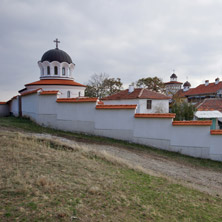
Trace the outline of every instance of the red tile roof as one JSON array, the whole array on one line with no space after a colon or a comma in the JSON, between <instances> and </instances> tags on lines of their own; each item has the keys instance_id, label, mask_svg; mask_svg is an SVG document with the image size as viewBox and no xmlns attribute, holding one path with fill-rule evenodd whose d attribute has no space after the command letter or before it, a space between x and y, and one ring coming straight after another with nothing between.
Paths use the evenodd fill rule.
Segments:
<instances>
[{"instance_id":1,"label":"red tile roof","mask_svg":"<svg viewBox=\"0 0 222 222\"><path fill-rule=\"evenodd\" d=\"M56 90L58 91L44 91L40 92L40 95L55 95L60 91Z\"/></svg>"},{"instance_id":2,"label":"red tile roof","mask_svg":"<svg viewBox=\"0 0 222 222\"><path fill-rule=\"evenodd\" d=\"M206 111L217 110L221 112L222 112L222 98L208 98L210 99L206 99L201 103L197 106L197 110L200 111Z\"/></svg>"},{"instance_id":3,"label":"red tile roof","mask_svg":"<svg viewBox=\"0 0 222 222\"><path fill-rule=\"evenodd\" d=\"M175 94L174 97L185 98L189 91L189 93L194 89L192 88L191 88L187 91L183 91L183 89L178 90Z\"/></svg>"},{"instance_id":4,"label":"red tile roof","mask_svg":"<svg viewBox=\"0 0 222 222\"><path fill-rule=\"evenodd\" d=\"M0 105L4 105L8 103L6 102L0 102Z\"/></svg>"},{"instance_id":5,"label":"red tile roof","mask_svg":"<svg viewBox=\"0 0 222 222\"><path fill-rule=\"evenodd\" d=\"M175 118L176 114L172 113L152 113L148 114L135 114L135 118Z\"/></svg>"},{"instance_id":6,"label":"red tile roof","mask_svg":"<svg viewBox=\"0 0 222 222\"><path fill-rule=\"evenodd\" d=\"M79 98L60 98L56 100L56 102L61 103L77 103L92 102L97 102L98 98L81 98L77 97Z\"/></svg>"},{"instance_id":7,"label":"red tile roof","mask_svg":"<svg viewBox=\"0 0 222 222\"><path fill-rule=\"evenodd\" d=\"M175 81L172 81L164 83L165 85L172 84L184 84L181 82Z\"/></svg>"},{"instance_id":8,"label":"red tile roof","mask_svg":"<svg viewBox=\"0 0 222 222\"><path fill-rule=\"evenodd\" d=\"M217 84L216 85L213 81L213 83L209 83L206 87L205 84L202 84L191 90L187 91L186 95L196 95L207 94L218 93L216 92L220 89L222 89L222 82L220 82Z\"/></svg>"},{"instance_id":9,"label":"red tile roof","mask_svg":"<svg viewBox=\"0 0 222 222\"><path fill-rule=\"evenodd\" d=\"M222 135L222 130L211 130L210 133L211 131L211 135Z\"/></svg>"},{"instance_id":10,"label":"red tile roof","mask_svg":"<svg viewBox=\"0 0 222 222\"><path fill-rule=\"evenodd\" d=\"M38 91L42 88L40 88L30 91L22 93L21 92L21 96L24 96L32 94L37 93L37 91Z\"/></svg>"},{"instance_id":11,"label":"red tile roof","mask_svg":"<svg viewBox=\"0 0 222 222\"><path fill-rule=\"evenodd\" d=\"M212 125L212 121L173 121L172 124L174 126L210 126Z\"/></svg>"},{"instance_id":12,"label":"red tile roof","mask_svg":"<svg viewBox=\"0 0 222 222\"><path fill-rule=\"evenodd\" d=\"M98 105L97 104L96 109L134 109L138 106L136 105Z\"/></svg>"},{"instance_id":13,"label":"red tile roof","mask_svg":"<svg viewBox=\"0 0 222 222\"><path fill-rule=\"evenodd\" d=\"M56 79L43 79L41 80L27 84L24 86L39 85L66 85L75 86L86 87L86 86L79 83L75 82L72 80Z\"/></svg>"},{"instance_id":14,"label":"red tile roof","mask_svg":"<svg viewBox=\"0 0 222 222\"><path fill-rule=\"evenodd\" d=\"M154 92L150 90L142 88L135 88L133 92L129 93L128 90L123 90L115 94L101 99L102 100L115 100L132 99L151 99L162 100L160 99L167 100L171 98L166 96L165 95L160 93Z\"/></svg>"}]
</instances>

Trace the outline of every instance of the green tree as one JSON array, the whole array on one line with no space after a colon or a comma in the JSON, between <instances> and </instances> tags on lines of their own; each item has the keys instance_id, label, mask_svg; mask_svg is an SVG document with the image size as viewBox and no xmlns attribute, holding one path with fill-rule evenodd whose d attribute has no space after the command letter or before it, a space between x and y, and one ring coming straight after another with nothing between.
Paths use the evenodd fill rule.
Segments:
<instances>
[{"instance_id":1,"label":"green tree","mask_svg":"<svg viewBox=\"0 0 222 222\"><path fill-rule=\"evenodd\" d=\"M146 88L153 91L158 92L159 92L163 93L164 91L165 86L161 79L155 76L155 77L142 78L137 81L136 86L139 87Z\"/></svg>"},{"instance_id":2,"label":"green tree","mask_svg":"<svg viewBox=\"0 0 222 222\"><path fill-rule=\"evenodd\" d=\"M120 78L109 78L109 75L105 74L107 73L102 73L100 74L95 74L91 76L91 78L88 83L85 91L85 95L89 97L97 97L101 98L106 96L111 95L118 92L122 89L122 85L123 85Z\"/></svg>"},{"instance_id":3,"label":"green tree","mask_svg":"<svg viewBox=\"0 0 222 222\"><path fill-rule=\"evenodd\" d=\"M176 114L175 120L192 120L194 116L194 113L196 110L195 106L186 102L175 102L172 106L171 112Z\"/></svg>"}]
</instances>

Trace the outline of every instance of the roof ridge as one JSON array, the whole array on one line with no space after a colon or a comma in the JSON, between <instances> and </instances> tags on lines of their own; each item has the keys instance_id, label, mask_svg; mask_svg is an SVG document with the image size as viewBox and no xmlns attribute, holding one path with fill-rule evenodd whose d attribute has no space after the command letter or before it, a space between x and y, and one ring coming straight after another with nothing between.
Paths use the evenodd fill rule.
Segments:
<instances>
[{"instance_id":1,"label":"roof ridge","mask_svg":"<svg viewBox=\"0 0 222 222\"><path fill-rule=\"evenodd\" d=\"M146 89L144 88L143 87L138 96L139 99L143 93L143 91Z\"/></svg>"}]
</instances>

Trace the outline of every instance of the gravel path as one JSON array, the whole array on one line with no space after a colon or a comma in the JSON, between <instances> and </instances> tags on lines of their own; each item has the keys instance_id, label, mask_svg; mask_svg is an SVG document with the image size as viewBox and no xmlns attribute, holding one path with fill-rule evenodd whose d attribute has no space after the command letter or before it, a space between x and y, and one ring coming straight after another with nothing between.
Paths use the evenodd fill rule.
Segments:
<instances>
[{"instance_id":1,"label":"gravel path","mask_svg":"<svg viewBox=\"0 0 222 222\"><path fill-rule=\"evenodd\" d=\"M70 140L62 137L53 136L48 134L30 134L33 136L39 138L50 139L59 141L68 144L77 145L80 147L86 147L91 150L99 151L108 153L109 155L117 157L125 162L127 162L131 165L143 168L152 174L159 176L164 177L174 182L182 184L214 195L222 197L222 172L212 170L208 170L200 167L194 167L187 164L172 160L167 157L148 153L142 150L131 150L127 148L115 147L117 146L104 145L92 144Z\"/></svg>"}]
</instances>

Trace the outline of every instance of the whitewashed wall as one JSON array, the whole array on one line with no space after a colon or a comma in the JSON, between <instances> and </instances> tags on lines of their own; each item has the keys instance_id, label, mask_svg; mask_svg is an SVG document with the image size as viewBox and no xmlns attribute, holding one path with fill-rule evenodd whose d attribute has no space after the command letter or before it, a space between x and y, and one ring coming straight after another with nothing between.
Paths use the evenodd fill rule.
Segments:
<instances>
[{"instance_id":1,"label":"whitewashed wall","mask_svg":"<svg viewBox=\"0 0 222 222\"><path fill-rule=\"evenodd\" d=\"M168 113L169 111L169 100L152 100L152 107L151 109L147 109L147 99L127 99L123 100L103 100L104 104L110 105L117 104L136 104L138 105L136 113Z\"/></svg>"},{"instance_id":2,"label":"whitewashed wall","mask_svg":"<svg viewBox=\"0 0 222 222\"><path fill-rule=\"evenodd\" d=\"M80 132L109 137L147 145L165 150L177 152L191 156L203 158L207 158L215 160L222 161L222 135L210 135L210 126L173 126L172 124L173 118L135 118L134 115L137 109L96 109L96 102L84 103L60 103L56 102L57 95L44 95L32 94L22 97L22 109L23 115L28 116L40 124L46 125L51 127L69 131Z\"/></svg>"},{"instance_id":3,"label":"whitewashed wall","mask_svg":"<svg viewBox=\"0 0 222 222\"><path fill-rule=\"evenodd\" d=\"M18 96L14 98L13 98L10 103L10 110L11 114L17 117L19 116L19 100Z\"/></svg>"},{"instance_id":4,"label":"whitewashed wall","mask_svg":"<svg viewBox=\"0 0 222 222\"><path fill-rule=\"evenodd\" d=\"M0 117L4 117L9 115L9 105L7 104L0 104Z\"/></svg>"},{"instance_id":5,"label":"whitewashed wall","mask_svg":"<svg viewBox=\"0 0 222 222\"><path fill-rule=\"evenodd\" d=\"M43 85L39 86L35 85L29 85L31 86L27 86L27 92L30 91L40 88L45 91L52 90L59 90L61 94L60 93L60 98L67 98L67 91L70 91L70 96L71 98L78 97L80 92L80 96L84 96L85 94L85 87L74 86L58 85Z\"/></svg>"}]
</instances>

